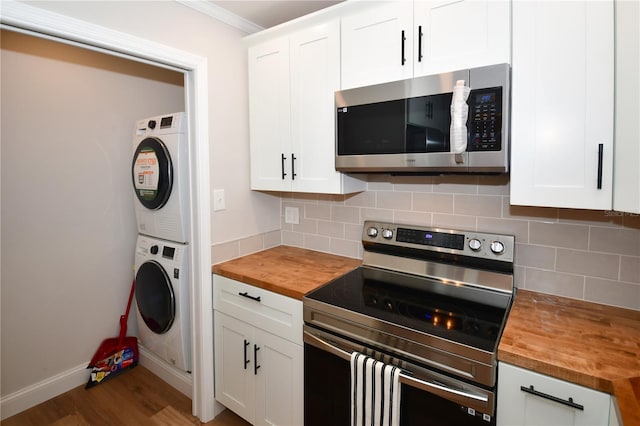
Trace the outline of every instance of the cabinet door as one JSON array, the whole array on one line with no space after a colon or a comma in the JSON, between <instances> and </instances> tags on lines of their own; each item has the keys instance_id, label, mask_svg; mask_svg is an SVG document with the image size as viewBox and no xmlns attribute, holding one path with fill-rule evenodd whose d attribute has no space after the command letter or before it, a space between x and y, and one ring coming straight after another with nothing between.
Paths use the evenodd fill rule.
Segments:
<instances>
[{"instance_id":1,"label":"cabinet door","mask_svg":"<svg viewBox=\"0 0 640 426\"><path fill-rule=\"evenodd\" d=\"M340 30L338 20L293 34L290 39L291 65L291 79L292 153L295 157L292 190L299 192L340 192L341 174L335 171L335 114L334 101L334 92L340 89Z\"/></svg>"},{"instance_id":2,"label":"cabinet door","mask_svg":"<svg viewBox=\"0 0 640 426\"><path fill-rule=\"evenodd\" d=\"M424 0L414 2L414 77L486 65L510 62L510 3L506 0Z\"/></svg>"},{"instance_id":3,"label":"cabinet door","mask_svg":"<svg viewBox=\"0 0 640 426\"><path fill-rule=\"evenodd\" d=\"M610 209L612 204L614 59L613 24L613 1L534 2L530 1L517 1L512 3L513 13L511 179L511 204L594 209Z\"/></svg>"},{"instance_id":4,"label":"cabinet door","mask_svg":"<svg viewBox=\"0 0 640 426\"><path fill-rule=\"evenodd\" d=\"M290 121L289 58L288 38L283 37L248 48L250 135L251 167L251 188L257 190L289 190L291 185L290 172L290 148L291 144Z\"/></svg>"},{"instance_id":5,"label":"cabinet door","mask_svg":"<svg viewBox=\"0 0 640 426\"><path fill-rule=\"evenodd\" d=\"M255 393L253 369L253 355L252 350L254 330L250 325L214 310L215 352L215 398L222 404L252 424L255 420Z\"/></svg>"},{"instance_id":6,"label":"cabinet door","mask_svg":"<svg viewBox=\"0 0 640 426\"><path fill-rule=\"evenodd\" d=\"M303 347L269 333L256 329L256 339L259 343L259 350L257 350L255 362L260 366L255 377L256 381L256 425L271 425L278 426L303 425Z\"/></svg>"},{"instance_id":7,"label":"cabinet door","mask_svg":"<svg viewBox=\"0 0 640 426\"><path fill-rule=\"evenodd\" d=\"M341 24L342 89L357 87L413 77L413 2L405 1L397 2L384 2L371 8L343 18Z\"/></svg>"},{"instance_id":8,"label":"cabinet door","mask_svg":"<svg viewBox=\"0 0 640 426\"><path fill-rule=\"evenodd\" d=\"M610 395L507 364L500 363L498 375L497 425L510 425L533 426L552 425L556 426L609 425ZM549 397L564 401L569 401L582 407L582 409L553 400ZM531 390L531 385L538 394L522 391L521 387Z\"/></svg>"}]
</instances>

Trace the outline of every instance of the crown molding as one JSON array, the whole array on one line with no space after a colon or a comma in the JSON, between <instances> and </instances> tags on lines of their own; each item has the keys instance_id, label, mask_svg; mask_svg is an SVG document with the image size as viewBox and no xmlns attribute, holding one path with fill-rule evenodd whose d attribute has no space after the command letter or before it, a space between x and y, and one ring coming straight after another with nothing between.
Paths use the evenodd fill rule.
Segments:
<instances>
[{"instance_id":1,"label":"crown molding","mask_svg":"<svg viewBox=\"0 0 640 426\"><path fill-rule=\"evenodd\" d=\"M177 2L204 14L243 31L248 34L252 34L264 30L264 28L225 9L212 3L207 0L174 0Z\"/></svg>"}]
</instances>

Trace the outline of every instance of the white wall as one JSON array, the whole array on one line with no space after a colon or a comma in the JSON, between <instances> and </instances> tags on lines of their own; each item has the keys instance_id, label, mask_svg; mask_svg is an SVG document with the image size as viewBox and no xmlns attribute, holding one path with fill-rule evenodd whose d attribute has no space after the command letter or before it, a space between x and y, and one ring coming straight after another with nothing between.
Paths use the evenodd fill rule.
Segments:
<instances>
[{"instance_id":1,"label":"white wall","mask_svg":"<svg viewBox=\"0 0 640 426\"><path fill-rule=\"evenodd\" d=\"M127 1L123 2L95 1L88 2L66 1L26 3L143 38L208 58L209 82L209 124L211 163L211 189L225 189L226 210L212 213L212 244L240 239L280 228L279 210L280 199L276 196L250 191L248 132L247 54L242 39L246 34L181 4L170 1Z\"/></svg>"},{"instance_id":2,"label":"white wall","mask_svg":"<svg viewBox=\"0 0 640 426\"><path fill-rule=\"evenodd\" d=\"M135 121L143 117L184 110L183 74L16 33L3 31L1 61L2 210L1 389L3 397L88 362L103 338L116 336L119 330L119 317L125 309L131 283L136 230L130 172L133 129ZM130 319L130 335L136 332L133 315Z\"/></svg>"}]
</instances>

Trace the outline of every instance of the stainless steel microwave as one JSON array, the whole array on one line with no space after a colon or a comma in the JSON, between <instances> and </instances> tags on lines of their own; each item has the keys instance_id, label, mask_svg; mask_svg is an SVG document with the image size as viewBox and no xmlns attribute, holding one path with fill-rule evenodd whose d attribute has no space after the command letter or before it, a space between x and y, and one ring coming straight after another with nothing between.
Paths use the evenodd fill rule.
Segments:
<instances>
[{"instance_id":1,"label":"stainless steel microwave","mask_svg":"<svg viewBox=\"0 0 640 426\"><path fill-rule=\"evenodd\" d=\"M509 146L510 68L508 64L494 65L339 91L335 93L336 119L336 146L335 167L337 171L372 173L507 173L509 166ZM471 89L467 99L468 111L466 125L466 150L453 154L450 141L451 109L454 85L460 79Z\"/></svg>"}]
</instances>

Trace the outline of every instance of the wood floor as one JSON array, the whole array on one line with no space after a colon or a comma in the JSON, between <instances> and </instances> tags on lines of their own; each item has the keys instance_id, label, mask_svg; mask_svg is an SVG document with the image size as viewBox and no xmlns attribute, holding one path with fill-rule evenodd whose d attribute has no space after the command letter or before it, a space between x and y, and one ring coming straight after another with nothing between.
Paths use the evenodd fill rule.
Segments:
<instances>
[{"instance_id":1,"label":"wood floor","mask_svg":"<svg viewBox=\"0 0 640 426\"><path fill-rule=\"evenodd\" d=\"M191 426L195 425L218 426L248 426L249 424L229 410L225 410L214 420L204 424L191 415L191 400L159 378L141 365L123 372L117 376L94 387L86 390L81 386L7 419L1 422L1 426L33 426L52 425L57 426L122 425Z\"/></svg>"}]
</instances>

